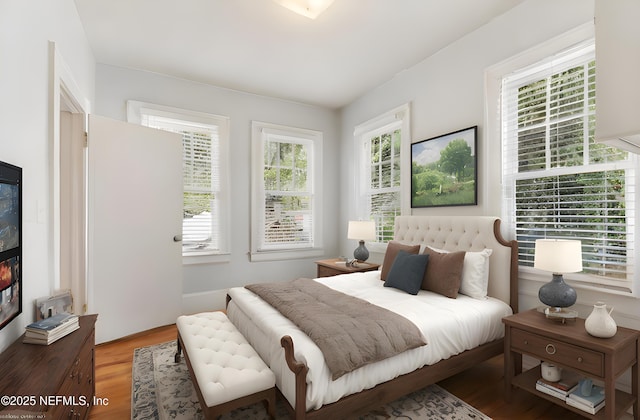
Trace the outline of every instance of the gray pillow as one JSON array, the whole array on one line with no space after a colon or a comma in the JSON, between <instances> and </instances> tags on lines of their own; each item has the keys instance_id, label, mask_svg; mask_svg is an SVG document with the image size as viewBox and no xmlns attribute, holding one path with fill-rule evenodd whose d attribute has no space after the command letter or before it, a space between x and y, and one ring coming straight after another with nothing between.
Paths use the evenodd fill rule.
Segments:
<instances>
[{"instance_id":1,"label":"gray pillow","mask_svg":"<svg viewBox=\"0 0 640 420\"><path fill-rule=\"evenodd\" d=\"M381 270L381 280L386 280L397 254L399 250L403 250L410 254L418 254L420 249L420 245L411 245L403 244L399 242L395 241L390 241L387 246Z\"/></svg>"},{"instance_id":2,"label":"gray pillow","mask_svg":"<svg viewBox=\"0 0 640 420\"><path fill-rule=\"evenodd\" d=\"M417 295L420 290L429 259L429 255L425 254L410 254L403 250L399 250L397 254L384 284L385 287L392 287L406 292L413 295Z\"/></svg>"}]
</instances>

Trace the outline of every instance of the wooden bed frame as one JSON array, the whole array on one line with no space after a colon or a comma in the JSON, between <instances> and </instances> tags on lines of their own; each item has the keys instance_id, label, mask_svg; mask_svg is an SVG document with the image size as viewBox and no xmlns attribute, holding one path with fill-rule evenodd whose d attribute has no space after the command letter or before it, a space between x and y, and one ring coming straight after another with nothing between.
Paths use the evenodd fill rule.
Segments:
<instances>
[{"instance_id":1,"label":"wooden bed frame","mask_svg":"<svg viewBox=\"0 0 640 420\"><path fill-rule=\"evenodd\" d=\"M495 250L490 258L489 295L502 300L510 305L515 314L518 310L518 291L517 264L518 242L505 240L500 231L500 219L493 217L484 217L457 216L449 217L411 216L400 216L396 219L394 239L401 242L426 245L437 249L479 251L486 248ZM295 376L295 407L288 406L291 415L295 420L310 419L335 419L364 413L465 370L479 363L502 353L504 349L503 339L493 341L436 363L419 369L355 394L346 396L338 401L307 412L306 405L306 378L308 369L305 364L297 361L294 356L294 345L290 336L283 336L280 343L284 349L286 363ZM286 403L286 398L280 395Z\"/></svg>"}]
</instances>

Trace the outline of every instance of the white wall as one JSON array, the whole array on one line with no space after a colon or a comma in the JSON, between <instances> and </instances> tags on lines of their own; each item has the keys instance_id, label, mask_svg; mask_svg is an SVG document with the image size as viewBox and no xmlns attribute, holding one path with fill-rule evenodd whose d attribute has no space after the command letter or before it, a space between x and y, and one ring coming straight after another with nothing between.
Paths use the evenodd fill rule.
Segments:
<instances>
[{"instance_id":1,"label":"white wall","mask_svg":"<svg viewBox=\"0 0 640 420\"><path fill-rule=\"evenodd\" d=\"M0 160L23 167L23 261L21 265L23 286L23 313L0 332L0 350L4 349L24 332L24 327L34 319L34 312L33 299L51 294L53 282L52 254L52 229L49 127L49 41L54 41L70 72L88 101L93 101L94 91L95 62L78 17L73 0L30 0L0 0L0 89L2 99L0 103Z\"/></svg>"},{"instance_id":2,"label":"white wall","mask_svg":"<svg viewBox=\"0 0 640 420\"><path fill-rule=\"evenodd\" d=\"M341 165L345 178L353 178L353 165L349 156L353 153L353 130L355 126L403 103L411 102L411 138L415 142L478 124L478 206L470 206L423 209L413 209L412 214L500 215L500 164L500 150L499 139L489 137L485 131L485 72L487 68L566 31L593 20L594 1L574 0L529 0L408 69L396 75L393 79L371 91L342 110L342 158ZM340 211L343 226L354 211L354 191L351 184L344 184L347 188L340 191L345 204ZM342 252L347 253L352 244L342 240ZM404 179L408 194L410 179ZM381 255L372 257L381 260ZM545 22L538 25L532 22Z\"/></svg>"},{"instance_id":3,"label":"white wall","mask_svg":"<svg viewBox=\"0 0 640 420\"><path fill-rule=\"evenodd\" d=\"M323 181L324 247L329 257L336 254L338 246L336 221L340 206L335 199L339 184L337 157L339 151L338 118L336 111L225 89L151 73L98 64L96 75L96 114L126 121L126 100L135 100L221 115L230 117L231 125L230 134L231 234L231 261L227 263L192 265L184 265L183 295L183 313L191 313L204 310L224 308L227 288L260 281L276 281L313 276L317 270L313 259L306 259L266 262L250 262L247 254L250 249L250 171L251 121L254 120L322 131L324 150Z\"/></svg>"},{"instance_id":4,"label":"white wall","mask_svg":"<svg viewBox=\"0 0 640 420\"><path fill-rule=\"evenodd\" d=\"M593 21L594 0L529 0L414 66L396 75L393 79L371 91L342 110L341 145L342 156L341 167L344 179L353 178L353 130L355 126L403 103L411 102L412 142L418 141L474 125L479 125L478 206L413 209L412 214L500 215L500 139L485 130L486 105L485 100L485 70L526 50L575 28ZM594 301L603 300L615 308L613 314L618 324L640 329L640 306L637 299L579 289L577 308L583 317L589 315ZM538 306L537 290L547 278L529 279L520 276L520 310ZM340 214L341 226L346 226L347 220L355 214L353 198L354 190L352 183L344 183L341 192L343 205ZM339 235L342 253L347 254L356 246L346 239L344 229ZM371 259L380 263L384 255L374 254ZM409 179L404 190L409 193Z\"/></svg>"}]
</instances>

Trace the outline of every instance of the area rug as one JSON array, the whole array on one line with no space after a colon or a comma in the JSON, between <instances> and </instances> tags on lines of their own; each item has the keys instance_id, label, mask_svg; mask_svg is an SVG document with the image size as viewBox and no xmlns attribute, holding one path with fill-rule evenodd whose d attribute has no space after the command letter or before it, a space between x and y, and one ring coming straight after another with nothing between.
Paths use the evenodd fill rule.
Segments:
<instances>
[{"instance_id":1,"label":"area rug","mask_svg":"<svg viewBox=\"0 0 640 420\"><path fill-rule=\"evenodd\" d=\"M132 419L136 420L203 419L199 403L183 356L179 364L174 362L176 341L135 349L134 354L132 374ZM426 419L440 419L449 420L472 419L490 420L490 418L437 385L431 385L417 392L408 395L360 417L364 420L401 419L407 420ZM259 403L254 405L233 411L221 417L225 420L262 420L267 418L263 404ZM288 412L283 402L278 400L276 420L288 419Z\"/></svg>"}]
</instances>

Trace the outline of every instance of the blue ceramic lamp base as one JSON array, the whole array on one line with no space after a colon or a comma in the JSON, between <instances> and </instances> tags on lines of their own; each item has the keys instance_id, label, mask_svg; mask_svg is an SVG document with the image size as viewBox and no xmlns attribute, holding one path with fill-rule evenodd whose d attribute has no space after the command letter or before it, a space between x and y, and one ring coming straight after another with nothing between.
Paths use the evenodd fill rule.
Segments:
<instances>
[{"instance_id":1,"label":"blue ceramic lamp base","mask_svg":"<svg viewBox=\"0 0 640 420\"><path fill-rule=\"evenodd\" d=\"M359 240L359 245L354 251L354 258L359 261L362 262L366 261L369 257L369 252L366 248L363 240Z\"/></svg>"},{"instance_id":2,"label":"blue ceramic lamp base","mask_svg":"<svg viewBox=\"0 0 640 420\"><path fill-rule=\"evenodd\" d=\"M541 302L549 306L549 308L545 309L545 313L548 318L554 318L562 320L570 319L574 319L578 316L577 312L565 309L575 304L577 297L576 290L564 282L562 274L558 274L554 273L552 280L541 287L538 294Z\"/></svg>"}]
</instances>

